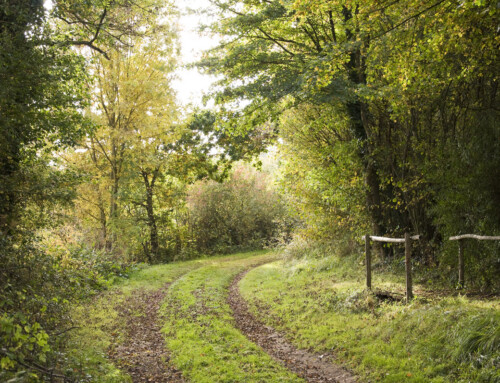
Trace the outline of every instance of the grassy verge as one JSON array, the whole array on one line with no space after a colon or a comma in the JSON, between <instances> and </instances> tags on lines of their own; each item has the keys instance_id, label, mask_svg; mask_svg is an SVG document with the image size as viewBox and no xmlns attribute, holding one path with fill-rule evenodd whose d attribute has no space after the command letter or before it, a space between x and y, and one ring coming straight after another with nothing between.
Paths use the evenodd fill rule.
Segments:
<instances>
[{"instance_id":1,"label":"grassy verge","mask_svg":"<svg viewBox=\"0 0 500 383\"><path fill-rule=\"evenodd\" d=\"M193 382L303 382L281 366L234 328L231 310L226 302L228 285L239 272L247 267L276 258L273 254L249 253L236 257L214 260L208 264L187 274L172 285L169 290L166 301L162 309L165 324L164 331L168 348L172 354L172 360L176 367L182 370L185 376Z\"/></svg>"},{"instance_id":2,"label":"grassy verge","mask_svg":"<svg viewBox=\"0 0 500 383\"><path fill-rule=\"evenodd\" d=\"M362 266L356 265L352 258L342 259L331 257L320 259L307 259L267 264L250 271L240 283L242 294L250 304L251 309L262 317L262 310L266 310L265 320L286 333L297 346L323 352L332 350L364 380L390 382L500 382L500 300L486 301L472 300L465 297L451 298L432 298L417 286L417 297L409 307L399 302L383 301L363 290ZM403 293L402 277L398 276L375 274L374 286Z\"/></svg>"},{"instance_id":3,"label":"grassy verge","mask_svg":"<svg viewBox=\"0 0 500 383\"><path fill-rule=\"evenodd\" d=\"M125 325L126 318L120 315L117 308L124 303L129 296L139 289L153 290L161 288L165 284L173 281L184 274L212 261L208 259L190 261L146 267L131 274L128 279L121 279L106 292L80 306L73 308L72 319L75 327L64 340L67 354L65 363L68 367L65 373L81 382L118 383L131 382L130 377L116 366L107 356L108 348L123 341L126 336Z\"/></svg>"}]
</instances>

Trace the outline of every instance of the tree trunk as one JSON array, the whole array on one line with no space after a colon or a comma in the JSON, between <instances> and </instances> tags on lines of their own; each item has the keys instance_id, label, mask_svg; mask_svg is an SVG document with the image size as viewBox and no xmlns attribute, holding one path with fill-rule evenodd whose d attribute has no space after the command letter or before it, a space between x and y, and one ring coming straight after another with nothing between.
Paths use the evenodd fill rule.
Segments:
<instances>
[{"instance_id":1,"label":"tree trunk","mask_svg":"<svg viewBox=\"0 0 500 383\"><path fill-rule=\"evenodd\" d=\"M101 235L101 240L98 246L100 249L107 248L108 240L108 232L107 228L108 222L108 218L106 215L105 202L98 184L97 183L94 187L97 195L98 203L97 203L99 211L99 219ZM99 173L100 169L97 156L97 152L95 146L95 141L93 137L90 137L90 156L93 163L95 167Z\"/></svg>"},{"instance_id":2,"label":"tree trunk","mask_svg":"<svg viewBox=\"0 0 500 383\"><path fill-rule=\"evenodd\" d=\"M148 220L148 224L150 231L150 242L151 252L152 256L156 258L158 255L159 249L159 245L158 234L153 204L153 190L151 187L147 189L147 197L146 201Z\"/></svg>"},{"instance_id":3,"label":"tree trunk","mask_svg":"<svg viewBox=\"0 0 500 383\"><path fill-rule=\"evenodd\" d=\"M351 122L351 128L354 135L361 143L359 154L365 168L365 180L367 188L366 193L366 201L369 214L371 219L373 234L379 236L385 235L385 229L382 224L383 218L381 207L380 186L380 182L374 160L373 162L369 138L369 130L372 118L371 117L368 106L359 99L345 105ZM359 46L350 52L350 59L347 65L350 80L354 83L359 84L366 84L365 64L366 59ZM345 6L343 6L343 10L344 20L347 22L353 18L353 11ZM348 39L355 40L356 36L348 27L345 32ZM377 243L375 246L377 250L387 256L386 252L384 247ZM354 12L358 12L357 7Z\"/></svg>"},{"instance_id":4,"label":"tree trunk","mask_svg":"<svg viewBox=\"0 0 500 383\"><path fill-rule=\"evenodd\" d=\"M113 222L118 218L118 203L119 181L118 161L117 150L114 140L112 140L111 159L111 171L110 175L111 181L110 206L110 221ZM115 242L116 235L113 231L108 234L106 242L106 250L111 251Z\"/></svg>"},{"instance_id":5,"label":"tree trunk","mask_svg":"<svg viewBox=\"0 0 500 383\"><path fill-rule=\"evenodd\" d=\"M147 222L150 232L150 252L151 256L149 258L150 261L158 258L159 252L159 242L158 233L155 214L154 213L154 205L153 201L154 193L154 187L157 176L158 176L159 168L156 168L153 172L151 181L149 180L149 176L148 172L144 171L141 172L143 178L146 191L146 202Z\"/></svg>"},{"instance_id":6,"label":"tree trunk","mask_svg":"<svg viewBox=\"0 0 500 383\"><path fill-rule=\"evenodd\" d=\"M106 216L104 207L102 203L102 199L99 192L99 206L100 216L101 232L102 242L101 246L106 246L107 240L107 218Z\"/></svg>"}]
</instances>

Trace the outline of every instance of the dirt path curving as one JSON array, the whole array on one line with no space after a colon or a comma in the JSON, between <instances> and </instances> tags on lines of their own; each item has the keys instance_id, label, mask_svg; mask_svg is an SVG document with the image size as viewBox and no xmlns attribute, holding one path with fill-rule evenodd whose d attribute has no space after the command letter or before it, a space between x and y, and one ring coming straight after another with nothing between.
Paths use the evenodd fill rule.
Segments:
<instances>
[{"instance_id":1,"label":"dirt path curving","mask_svg":"<svg viewBox=\"0 0 500 383\"><path fill-rule=\"evenodd\" d=\"M321 383L325 382L344 383L353 383L357 381L351 372L336 364L335 364L333 355L321 355L298 349L286 340L284 336L271 327L264 324L258 320L251 314L245 301L239 292L238 283L249 270L245 270L236 276L229 288L228 302L233 311L237 328L252 341L260 346L271 356L290 370L310 383Z\"/></svg>"},{"instance_id":2,"label":"dirt path curving","mask_svg":"<svg viewBox=\"0 0 500 383\"><path fill-rule=\"evenodd\" d=\"M158 311L168 288L170 284L166 284L161 289L154 291L139 290L129 297L118 310L121 314L127 318L126 329L126 340L112 348L109 352L111 358L117 361L118 365L129 373L134 383L152 382L157 383L164 383L168 382L177 383L185 382L180 371L176 369L168 363L170 358L166 349L158 317Z\"/></svg>"}]
</instances>

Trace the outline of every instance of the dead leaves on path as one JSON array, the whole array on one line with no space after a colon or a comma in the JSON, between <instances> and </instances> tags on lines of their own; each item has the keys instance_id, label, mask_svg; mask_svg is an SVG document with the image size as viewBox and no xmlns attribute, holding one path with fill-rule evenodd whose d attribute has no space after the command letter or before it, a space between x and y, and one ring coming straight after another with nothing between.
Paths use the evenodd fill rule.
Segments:
<instances>
[{"instance_id":1,"label":"dead leaves on path","mask_svg":"<svg viewBox=\"0 0 500 383\"><path fill-rule=\"evenodd\" d=\"M185 382L180 371L169 363L170 357L166 349L158 318L158 310L164 298L169 285L165 285L162 289L155 291L138 290L132 295L121 302L118 312L126 318L126 335L124 341L118 342L109 349L109 355L118 365L129 373L135 383L153 382L158 383L171 382L176 383ZM240 273L234 280L229 289L228 302L233 312L236 327L249 339L258 345L272 357L291 371L311 383L356 383L355 377L348 371L336 364L332 355L320 355L296 348L286 340L284 336L271 327L265 325L254 317L249 311L246 303L241 296L238 289L238 283L245 273ZM204 302L200 300L201 304L198 308L198 314L204 314L208 308L204 306Z\"/></svg>"},{"instance_id":2,"label":"dead leaves on path","mask_svg":"<svg viewBox=\"0 0 500 383\"><path fill-rule=\"evenodd\" d=\"M114 345L109 351L110 356L118 365L129 373L134 383L154 382L159 383L171 382L176 383L184 382L181 372L168 363L170 358L165 346L161 330L161 326L158 322L158 311L169 285L165 285L162 289L150 292L141 289L122 302L121 306L116 309L126 318L126 336L124 342Z\"/></svg>"}]
</instances>

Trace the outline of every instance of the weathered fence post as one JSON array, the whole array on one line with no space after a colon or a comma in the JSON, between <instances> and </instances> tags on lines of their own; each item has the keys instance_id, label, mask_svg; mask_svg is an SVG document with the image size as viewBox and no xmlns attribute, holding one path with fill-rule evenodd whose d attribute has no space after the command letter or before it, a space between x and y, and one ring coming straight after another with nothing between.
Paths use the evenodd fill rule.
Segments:
<instances>
[{"instance_id":1,"label":"weathered fence post","mask_svg":"<svg viewBox=\"0 0 500 383\"><path fill-rule=\"evenodd\" d=\"M460 239L458 242L459 247L458 260L458 282L459 288L464 288L465 281L464 278L465 269L464 258L464 239Z\"/></svg>"},{"instance_id":2,"label":"weathered fence post","mask_svg":"<svg viewBox=\"0 0 500 383\"><path fill-rule=\"evenodd\" d=\"M370 235L367 234L365 237L365 243L366 271L366 283L367 289L371 290L372 286L371 281L371 254L370 239Z\"/></svg>"},{"instance_id":3,"label":"weathered fence post","mask_svg":"<svg viewBox=\"0 0 500 383\"><path fill-rule=\"evenodd\" d=\"M405 233L404 240L405 238L405 258L406 280L406 301L408 304L413 297L412 286L411 253L411 238L409 233Z\"/></svg>"},{"instance_id":4,"label":"weathered fence post","mask_svg":"<svg viewBox=\"0 0 500 383\"><path fill-rule=\"evenodd\" d=\"M458 266L458 284L459 288L464 288L465 284L465 266L464 257L465 239L488 240L493 240L500 241L500 236L485 236L473 234L464 234L450 237L449 238L450 241L459 241Z\"/></svg>"},{"instance_id":5,"label":"weathered fence post","mask_svg":"<svg viewBox=\"0 0 500 383\"><path fill-rule=\"evenodd\" d=\"M406 232L404 238L394 238L375 236L366 235L361 238L365 240L366 272L366 283L367 289L372 289L371 266L371 242L387 242L392 243L405 244L405 256L406 278L406 299L408 303L413 298L412 287L411 252L411 240L420 240L420 235L409 236L411 235Z\"/></svg>"}]
</instances>

